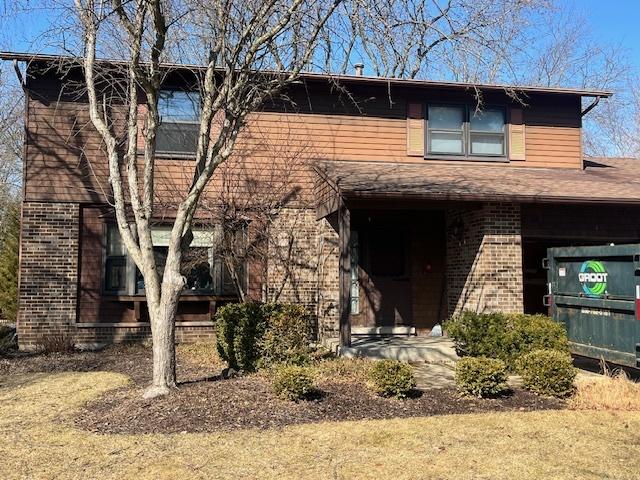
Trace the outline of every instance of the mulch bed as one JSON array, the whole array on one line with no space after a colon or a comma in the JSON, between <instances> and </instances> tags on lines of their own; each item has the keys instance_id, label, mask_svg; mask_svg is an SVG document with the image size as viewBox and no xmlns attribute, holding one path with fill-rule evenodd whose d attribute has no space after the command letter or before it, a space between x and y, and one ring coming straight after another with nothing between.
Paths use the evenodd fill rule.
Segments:
<instances>
[{"instance_id":1,"label":"mulch bed","mask_svg":"<svg viewBox=\"0 0 640 480\"><path fill-rule=\"evenodd\" d=\"M99 351L75 352L69 353L38 354L22 352L7 352L0 356L0 375L37 373L42 372L48 373L106 371L121 373L130 377L136 385L144 386L150 383L152 364L152 355L151 348L139 344L111 346ZM203 371L208 375L214 375L220 371L213 366L208 369L191 362L183 361L178 357L177 368L178 376L183 379L192 380L202 375Z\"/></svg>"},{"instance_id":2,"label":"mulch bed","mask_svg":"<svg viewBox=\"0 0 640 480\"><path fill-rule=\"evenodd\" d=\"M320 385L322 393L317 399L295 403L279 399L271 391L268 381L256 375L233 379L201 381L184 385L175 393L165 398L148 401L141 399L142 389L123 389L87 405L75 421L79 427L98 433L119 433L123 434L201 432L215 432L249 428L267 429L305 423L370 419L383 419L496 411L526 411L564 408L564 403L559 400L537 396L518 389L512 395L496 399L460 398L453 389L429 390L407 400L386 399L374 395L360 384L351 382L326 382Z\"/></svg>"},{"instance_id":3,"label":"mulch bed","mask_svg":"<svg viewBox=\"0 0 640 480\"><path fill-rule=\"evenodd\" d=\"M219 378L220 366L196 364L178 356L178 377L182 382L178 390L167 397L148 401L141 398L145 387L150 382L151 362L151 349L138 346L109 348L100 352L42 355L16 354L0 358L0 375L43 372L94 371L115 371L133 378L133 385L112 391L85 406L74 420L78 427L97 433L137 434L152 433L213 432L251 428L268 429L297 424L332 421L399 418L499 411L527 411L564 408L564 401L538 396L517 388L511 395L495 399L479 399L460 397L453 388L419 392L412 398L401 400L381 398L371 392L361 383L351 380L322 382L319 386L322 393L315 399L296 403L280 399L272 393L270 383L263 376L253 375L223 380Z\"/></svg>"}]
</instances>

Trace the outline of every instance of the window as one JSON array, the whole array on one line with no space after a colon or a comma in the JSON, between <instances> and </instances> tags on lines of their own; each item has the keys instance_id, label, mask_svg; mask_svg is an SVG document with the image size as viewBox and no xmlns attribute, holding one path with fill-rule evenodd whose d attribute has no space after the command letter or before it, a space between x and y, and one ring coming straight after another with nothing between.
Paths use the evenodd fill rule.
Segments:
<instances>
[{"instance_id":1,"label":"window","mask_svg":"<svg viewBox=\"0 0 640 480\"><path fill-rule=\"evenodd\" d=\"M158 104L160 123L157 134L156 151L160 153L192 154L196 152L199 127L200 105L200 95L196 92L191 92L175 90L162 90L160 94Z\"/></svg>"},{"instance_id":2,"label":"window","mask_svg":"<svg viewBox=\"0 0 640 480\"><path fill-rule=\"evenodd\" d=\"M360 314L360 288L358 271L359 259L359 250L358 235L357 231L351 231L351 253L350 255L351 259L350 272L351 276L350 283L350 314Z\"/></svg>"},{"instance_id":3,"label":"window","mask_svg":"<svg viewBox=\"0 0 640 480\"><path fill-rule=\"evenodd\" d=\"M183 258L182 273L186 278L187 282L183 294L206 294L233 295L237 293L229 271L224 265L221 258L215 255L214 234L212 230L201 229L193 231L194 238L186 254ZM104 278L105 292L115 294L144 294L144 280L141 273L127 254L121 241L117 226L109 224L107 231L106 261ZM168 251L168 244L171 228L162 226L152 228L152 238L157 269L161 276L164 270ZM238 276L244 277L244 270Z\"/></svg>"},{"instance_id":4,"label":"window","mask_svg":"<svg viewBox=\"0 0 640 480\"><path fill-rule=\"evenodd\" d=\"M464 133L463 129L464 125L464 107L460 106L429 106L428 113L428 120L429 152L439 154L456 154L460 155L464 153L463 142Z\"/></svg>"},{"instance_id":5,"label":"window","mask_svg":"<svg viewBox=\"0 0 640 480\"><path fill-rule=\"evenodd\" d=\"M505 110L500 108L485 108L479 111L468 105L429 105L427 123L427 150L429 155L448 155L458 157L506 157L505 134Z\"/></svg>"},{"instance_id":6,"label":"window","mask_svg":"<svg viewBox=\"0 0 640 480\"><path fill-rule=\"evenodd\" d=\"M105 291L112 293L122 293L126 292L126 282L127 260L126 251L119 234L118 229L114 226L108 229L106 246L105 267Z\"/></svg>"},{"instance_id":7,"label":"window","mask_svg":"<svg viewBox=\"0 0 640 480\"><path fill-rule=\"evenodd\" d=\"M470 118L470 151L471 155L480 155L503 156L505 153L505 124L504 111L496 109L486 109L478 112L473 112Z\"/></svg>"}]
</instances>

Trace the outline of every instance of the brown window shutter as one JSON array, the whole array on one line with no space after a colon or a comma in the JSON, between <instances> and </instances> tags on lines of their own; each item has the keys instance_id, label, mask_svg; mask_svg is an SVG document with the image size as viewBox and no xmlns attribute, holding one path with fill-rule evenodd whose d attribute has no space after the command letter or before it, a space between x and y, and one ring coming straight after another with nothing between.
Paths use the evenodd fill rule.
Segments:
<instances>
[{"instance_id":1,"label":"brown window shutter","mask_svg":"<svg viewBox=\"0 0 640 480\"><path fill-rule=\"evenodd\" d=\"M526 128L523 119L523 110L520 108L512 108L510 111L509 136L509 158L512 160L522 161L526 160L526 139L525 130Z\"/></svg>"},{"instance_id":2,"label":"brown window shutter","mask_svg":"<svg viewBox=\"0 0 640 480\"><path fill-rule=\"evenodd\" d=\"M424 156L425 130L424 121L423 104L419 103L408 103L407 108L407 155L412 156Z\"/></svg>"},{"instance_id":3,"label":"brown window shutter","mask_svg":"<svg viewBox=\"0 0 640 480\"><path fill-rule=\"evenodd\" d=\"M138 121L137 144L137 150L140 151L144 150L146 141L145 140L144 127L145 129L146 123L147 109L148 109L147 105L143 104L139 104L137 110Z\"/></svg>"}]
</instances>

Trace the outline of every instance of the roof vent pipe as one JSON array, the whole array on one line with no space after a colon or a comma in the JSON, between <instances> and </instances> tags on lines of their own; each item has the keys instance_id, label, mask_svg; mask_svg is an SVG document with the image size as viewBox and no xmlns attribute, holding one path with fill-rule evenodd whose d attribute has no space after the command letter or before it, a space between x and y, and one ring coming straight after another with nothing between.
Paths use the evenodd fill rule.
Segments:
<instances>
[{"instance_id":1,"label":"roof vent pipe","mask_svg":"<svg viewBox=\"0 0 640 480\"><path fill-rule=\"evenodd\" d=\"M362 63L358 63L354 65L355 71L355 75L358 76L363 76L364 66L364 64Z\"/></svg>"}]
</instances>

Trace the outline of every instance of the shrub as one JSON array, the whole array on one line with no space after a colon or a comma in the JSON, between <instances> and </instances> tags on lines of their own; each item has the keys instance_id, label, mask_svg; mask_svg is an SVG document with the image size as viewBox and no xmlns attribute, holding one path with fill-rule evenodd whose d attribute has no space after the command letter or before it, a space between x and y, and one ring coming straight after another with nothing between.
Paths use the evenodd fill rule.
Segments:
<instances>
[{"instance_id":1,"label":"shrub","mask_svg":"<svg viewBox=\"0 0 640 480\"><path fill-rule=\"evenodd\" d=\"M481 356L502 359L510 370L515 370L517 358L528 352L539 349L551 349L568 352L568 343L564 327L548 317L541 315L490 313L481 314L465 311L460 315L451 319L445 323L445 328L448 334L454 341L458 354L462 356Z\"/></svg>"},{"instance_id":2,"label":"shrub","mask_svg":"<svg viewBox=\"0 0 640 480\"><path fill-rule=\"evenodd\" d=\"M374 389L378 395L389 397L406 398L416 385L411 366L403 362L392 360L381 360L376 362L371 369L369 376Z\"/></svg>"},{"instance_id":3,"label":"shrub","mask_svg":"<svg viewBox=\"0 0 640 480\"><path fill-rule=\"evenodd\" d=\"M5 325L0 325L0 354L12 350L17 349L16 334L15 328Z\"/></svg>"},{"instance_id":4,"label":"shrub","mask_svg":"<svg viewBox=\"0 0 640 480\"><path fill-rule=\"evenodd\" d=\"M275 370L273 381L273 390L279 397L293 401L297 401L308 398L315 391L314 384L314 379L311 372L308 368L294 365L280 365Z\"/></svg>"},{"instance_id":5,"label":"shrub","mask_svg":"<svg viewBox=\"0 0 640 480\"><path fill-rule=\"evenodd\" d=\"M524 387L538 394L560 397L565 397L573 393L574 389L574 381L577 371L573 366L571 357L568 353L561 351L545 349L539 349L528 353L522 356L517 362L518 370L523 380Z\"/></svg>"},{"instance_id":6,"label":"shrub","mask_svg":"<svg viewBox=\"0 0 640 480\"><path fill-rule=\"evenodd\" d=\"M60 331L47 334L40 337L37 344L40 352L45 354L60 353L71 353L75 351L74 343L72 338L68 333Z\"/></svg>"},{"instance_id":7,"label":"shrub","mask_svg":"<svg viewBox=\"0 0 640 480\"><path fill-rule=\"evenodd\" d=\"M494 397L508 391L507 378L507 369L505 364L502 360L483 357L466 357L459 360L456 365L455 372L455 379L457 388L461 393L482 398L489 397Z\"/></svg>"},{"instance_id":8,"label":"shrub","mask_svg":"<svg viewBox=\"0 0 640 480\"><path fill-rule=\"evenodd\" d=\"M266 321L262 304L254 302L224 305L216 312L216 346L220 356L231 368L250 372L256 369L261 356L260 343L266 329Z\"/></svg>"},{"instance_id":9,"label":"shrub","mask_svg":"<svg viewBox=\"0 0 640 480\"><path fill-rule=\"evenodd\" d=\"M260 344L262 356L260 364L266 366L282 363L301 365L307 363L310 357L309 342L310 329L308 315L303 306L291 304L264 304L263 309L267 324L266 330Z\"/></svg>"}]
</instances>

